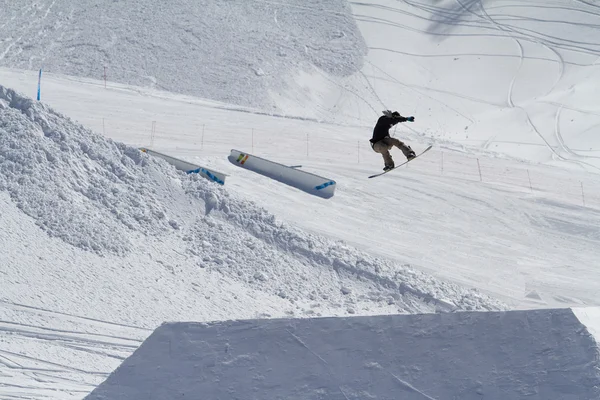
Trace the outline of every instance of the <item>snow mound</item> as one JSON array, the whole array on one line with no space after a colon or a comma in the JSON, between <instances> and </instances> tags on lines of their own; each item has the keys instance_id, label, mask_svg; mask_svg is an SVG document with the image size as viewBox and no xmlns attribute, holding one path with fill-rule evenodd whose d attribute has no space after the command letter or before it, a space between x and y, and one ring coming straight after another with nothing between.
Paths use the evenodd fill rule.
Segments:
<instances>
[{"instance_id":1,"label":"snow mound","mask_svg":"<svg viewBox=\"0 0 600 400\"><path fill-rule=\"evenodd\" d=\"M25 7L17 2L4 2L2 8L6 23L0 25L0 36L7 39L0 43L0 66L27 69L43 68L49 72L97 79L103 76L105 66L110 81L154 88L236 104L271 110L275 106L268 92L285 92L298 72L318 70L333 76L346 76L360 69L366 48L346 0L291 0L284 3L272 2L171 1L167 6L161 0L116 2L56 0L52 2L32 4Z\"/></svg>"},{"instance_id":2,"label":"snow mound","mask_svg":"<svg viewBox=\"0 0 600 400\"><path fill-rule=\"evenodd\" d=\"M124 255L131 250L131 234L158 235L173 230L172 223L167 217L164 197L157 195L156 188L164 177L156 174L156 164L148 163L137 149L106 139L76 124L42 104L23 97L12 90L0 86L0 182L0 190L7 190L23 212L34 218L47 233L77 247L99 253ZM163 168L161 174L169 174L168 170Z\"/></svg>"},{"instance_id":3,"label":"snow mound","mask_svg":"<svg viewBox=\"0 0 600 400\"><path fill-rule=\"evenodd\" d=\"M600 364L594 340L570 309L428 315L323 318L298 320L252 320L223 322L212 324L179 323L162 325L129 358L85 399L146 400L170 398L194 398L201 392L205 398L249 398L272 399L290 398L365 399L484 399L595 400L600 396Z\"/></svg>"}]
</instances>

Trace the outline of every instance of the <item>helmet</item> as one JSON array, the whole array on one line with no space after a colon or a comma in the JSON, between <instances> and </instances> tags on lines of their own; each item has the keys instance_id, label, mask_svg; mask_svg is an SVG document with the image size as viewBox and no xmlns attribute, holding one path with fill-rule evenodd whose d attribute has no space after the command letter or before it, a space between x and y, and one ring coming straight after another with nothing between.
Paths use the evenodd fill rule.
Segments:
<instances>
[{"instance_id":1,"label":"helmet","mask_svg":"<svg viewBox=\"0 0 600 400\"><path fill-rule=\"evenodd\" d=\"M401 116L399 112L397 111L391 112L391 110L386 110L382 112L386 117L393 118L400 118Z\"/></svg>"}]
</instances>

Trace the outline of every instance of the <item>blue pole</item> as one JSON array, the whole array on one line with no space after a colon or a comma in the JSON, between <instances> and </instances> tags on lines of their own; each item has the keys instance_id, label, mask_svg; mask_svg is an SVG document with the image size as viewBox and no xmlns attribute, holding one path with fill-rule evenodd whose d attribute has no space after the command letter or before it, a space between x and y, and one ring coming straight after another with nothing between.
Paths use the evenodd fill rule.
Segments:
<instances>
[{"instance_id":1,"label":"blue pole","mask_svg":"<svg viewBox=\"0 0 600 400\"><path fill-rule=\"evenodd\" d=\"M42 72L42 68L40 68L39 73L38 83L37 98L38 102L41 98L41 82Z\"/></svg>"}]
</instances>

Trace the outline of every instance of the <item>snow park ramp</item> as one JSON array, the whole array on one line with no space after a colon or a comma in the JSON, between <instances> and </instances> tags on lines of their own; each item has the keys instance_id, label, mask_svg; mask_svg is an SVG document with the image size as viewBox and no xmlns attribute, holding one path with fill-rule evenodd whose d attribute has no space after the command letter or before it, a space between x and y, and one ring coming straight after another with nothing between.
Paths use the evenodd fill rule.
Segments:
<instances>
[{"instance_id":1,"label":"snow park ramp","mask_svg":"<svg viewBox=\"0 0 600 400\"><path fill-rule=\"evenodd\" d=\"M529 311L443 313L439 314L368 316L336 318L250 320L213 323L171 323L162 325L112 374L85 399L92 400L213 399L317 399L340 400L356 399L417 400L429 399L494 400L526 399L549 400L590 400L600 398L600 384L598 348L594 338L571 309Z\"/></svg>"}]
</instances>

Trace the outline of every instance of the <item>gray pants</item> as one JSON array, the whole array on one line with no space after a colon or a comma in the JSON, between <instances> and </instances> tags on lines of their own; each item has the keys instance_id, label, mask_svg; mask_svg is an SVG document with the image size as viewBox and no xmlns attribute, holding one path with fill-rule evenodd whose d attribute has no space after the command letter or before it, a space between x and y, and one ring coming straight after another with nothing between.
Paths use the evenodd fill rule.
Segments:
<instances>
[{"instance_id":1,"label":"gray pants","mask_svg":"<svg viewBox=\"0 0 600 400\"><path fill-rule=\"evenodd\" d=\"M394 145L395 146L400 149L407 158L411 152L411 148L401 141L397 139L388 136L381 140L377 142L373 145L373 150L378 153L382 154L384 160L385 166L390 166L394 164L390 151Z\"/></svg>"}]
</instances>

